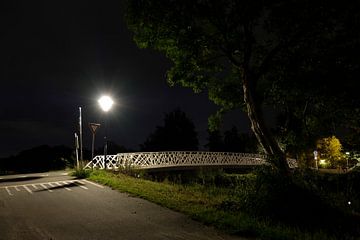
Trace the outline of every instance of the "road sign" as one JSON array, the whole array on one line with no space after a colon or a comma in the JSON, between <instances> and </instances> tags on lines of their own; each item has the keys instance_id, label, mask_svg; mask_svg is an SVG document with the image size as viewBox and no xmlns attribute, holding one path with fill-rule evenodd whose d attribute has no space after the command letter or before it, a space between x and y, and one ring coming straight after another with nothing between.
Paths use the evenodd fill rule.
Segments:
<instances>
[{"instance_id":1,"label":"road sign","mask_svg":"<svg viewBox=\"0 0 360 240\"><path fill-rule=\"evenodd\" d=\"M90 130L91 130L93 134L95 134L97 129L100 127L100 124L96 123L89 123Z\"/></svg>"}]
</instances>

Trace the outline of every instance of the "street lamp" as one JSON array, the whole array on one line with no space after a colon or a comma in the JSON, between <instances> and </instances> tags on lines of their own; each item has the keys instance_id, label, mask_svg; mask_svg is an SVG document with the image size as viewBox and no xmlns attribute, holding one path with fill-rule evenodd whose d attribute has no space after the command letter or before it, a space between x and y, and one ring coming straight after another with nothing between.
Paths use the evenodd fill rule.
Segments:
<instances>
[{"instance_id":1,"label":"street lamp","mask_svg":"<svg viewBox=\"0 0 360 240\"><path fill-rule=\"evenodd\" d=\"M349 162L350 152L345 152L346 156L346 171L348 171L349 167Z\"/></svg>"},{"instance_id":2,"label":"street lamp","mask_svg":"<svg viewBox=\"0 0 360 240\"><path fill-rule=\"evenodd\" d=\"M318 162L317 164L318 156L318 151L316 150L315 149L313 153L314 155L315 167L317 171L318 169Z\"/></svg>"},{"instance_id":3,"label":"street lamp","mask_svg":"<svg viewBox=\"0 0 360 240\"><path fill-rule=\"evenodd\" d=\"M105 113L109 111L114 103L111 97L107 96L101 96L103 97L99 98L98 102L101 108ZM105 138L104 155L104 169L106 169L106 165L107 149L107 131L106 116L104 121L105 123Z\"/></svg>"}]
</instances>

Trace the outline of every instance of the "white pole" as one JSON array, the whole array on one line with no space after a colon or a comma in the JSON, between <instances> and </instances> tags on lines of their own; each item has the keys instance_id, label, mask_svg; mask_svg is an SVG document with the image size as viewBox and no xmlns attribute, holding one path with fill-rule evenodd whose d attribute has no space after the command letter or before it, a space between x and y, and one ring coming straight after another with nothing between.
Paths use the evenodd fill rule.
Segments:
<instances>
[{"instance_id":1,"label":"white pole","mask_svg":"<svg viewBox=\"0 0 360 240\"><path fill-rule=\"evenodd\" d=\"M315 167L317 171L318 169L318 161L317 163L318 155L318 151L316 150L315 149L313 153L314 155Z\"/></svg>"},{"instance_id":2,"label":"white pole","mask_svg":"<svg viewBox=\"0 0 360 240\"><path fill-rule=\"evenodd\" d=\"M79 107L79 125L80 141L80 159L82 162L83 158L83 154L82 141L82 116L81 107Z\"/></svg>"},{"instance_id":3,"label":"white pole","mask_svg":"<svg viewBox=\"0 0 360 240\"><path fill-rule=\"evenodd\" d=\"M78 154L79 144L78 137L77 133L73 134L75 135L75 149L76 157L77 169L79 169L79 158Z\"/></svg>"}]
</instances>

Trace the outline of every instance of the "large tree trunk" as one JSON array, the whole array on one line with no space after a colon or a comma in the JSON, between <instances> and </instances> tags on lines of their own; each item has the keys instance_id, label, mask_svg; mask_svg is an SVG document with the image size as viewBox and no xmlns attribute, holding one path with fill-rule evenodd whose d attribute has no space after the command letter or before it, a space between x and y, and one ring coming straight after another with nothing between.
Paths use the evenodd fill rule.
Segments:
<instances>
[{"instance_id":1,"label":"large tree trunk","mask_svg":"<svg viewBox=\"0 0 360 240\"><path fill-rule=\"evenodd\" d=\"M257 101L256 97L254 79L251 79L251 77L248 73L244 73L242 77L243 84L244 100L246 105L247 111L248 116L251 123L251 127L258 141L263 148L265 152L269 157L268 161L276 168L282 173L287 174L289 173L289 167L284 153L274 138L270 133L266 125L265 126L264 118L262 113L261 106Z\"/></svg>"}]
</instances>

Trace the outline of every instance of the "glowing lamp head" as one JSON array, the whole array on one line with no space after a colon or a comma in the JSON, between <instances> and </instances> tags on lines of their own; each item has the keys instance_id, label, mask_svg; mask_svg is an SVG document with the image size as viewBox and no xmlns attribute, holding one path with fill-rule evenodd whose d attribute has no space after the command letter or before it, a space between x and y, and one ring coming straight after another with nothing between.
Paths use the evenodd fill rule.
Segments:
<instances>
[{"instance_id":1,"label":"glowing lamp head","mask_svg":"<svg viewBox=\"0 0 360 240\"><path fill-rule=\"evenodd\" d=\"M98 101L99 104L101 108L104 112L108 112L111 108L114 102L113 101L111 98L112 97L106 96L102 96Z\"/></svg>"}]
</instances>

